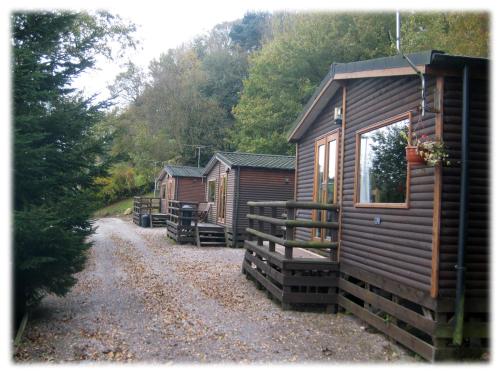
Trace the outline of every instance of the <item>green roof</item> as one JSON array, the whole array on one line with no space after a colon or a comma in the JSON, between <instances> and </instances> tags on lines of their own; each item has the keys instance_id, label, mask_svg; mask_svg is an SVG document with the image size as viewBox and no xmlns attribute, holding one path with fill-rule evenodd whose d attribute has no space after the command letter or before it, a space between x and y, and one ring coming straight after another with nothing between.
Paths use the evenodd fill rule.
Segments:
<instances>
[{"instance_id":1,"label":"green roof","mask_svg":"<svg viewBox=\"0 0 500 375\"><path fill-rule=\"evenodd\" d=\"M269 169L290 170L295 170L295 156L250 153L236 152L216 152L205 168L203 173L207 174L218 159L220 161L231 167L239 166L238 167Z\"/></svg>"},{"instance_id":2,"label":"green roof","mask_svg":"<svg viewBox=\"0 0 500 375\"><path fill-rule=\"evenodd\" d=\"M163 175L168 174L173 177L195 177L199 178L203 177L203 169L195 167L187 166L165 165L160 175L159 179L163 178Z\"/></svg>"}]
</instances>

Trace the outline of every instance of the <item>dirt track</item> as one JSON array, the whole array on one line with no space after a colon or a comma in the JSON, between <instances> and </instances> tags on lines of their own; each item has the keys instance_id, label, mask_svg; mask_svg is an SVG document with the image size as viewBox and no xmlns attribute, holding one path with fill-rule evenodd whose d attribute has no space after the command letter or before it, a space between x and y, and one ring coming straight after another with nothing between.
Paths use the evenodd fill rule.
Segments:
<instances>
[{"instance_id":1,"label":"dirt track","mask_svg":"<svg viewBox=\"0 0 500 375\"><path fill-rule=\"evenodd\" d=\"M105 218L96 221L97 229L86 269L78 275L79 282L65 298L48 296L29 322L24 338L14 357L16 362L51 361L59 362L76 361L221 362L312 362L335 361L362 362L385 361L414 362L413 355L390 341L386 337L367 328L361 321L350 315L312 312L282 311L278 305L270 300L240 273L243 250L224 248L201 248L173 245L167 241L164 228L139 228L129 221L118 218Z\"/></svg>"}]
</instances>

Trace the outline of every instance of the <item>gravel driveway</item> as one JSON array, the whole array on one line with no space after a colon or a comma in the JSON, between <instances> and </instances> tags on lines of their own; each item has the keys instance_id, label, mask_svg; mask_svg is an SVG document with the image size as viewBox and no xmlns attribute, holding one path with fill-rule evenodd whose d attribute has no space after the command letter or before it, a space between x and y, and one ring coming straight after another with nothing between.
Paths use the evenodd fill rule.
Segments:
<instances>
[{"instance_id":1,"label":"gravel driveway","mask_svg":"<svg viewBox=\"0 0 500 375\"><path fill-rule=\"evenodd\" d=\"M317 312L282 311L278 305L269 299L241 274L243 249L217 248L198 248L186 245L174 245L167 240L164 228L140 228L125 218L103 218L96 222L97 230L94 236L86 269L78 275L78 283L65 298L47 297L30 320L22 342L14 356L16 362L121 361L135 362L140 361L168 363L203 362L302 362L347 361L351 362L384 361L415 362L414 356L381 334L374 332L352 315Z\"/></svg>"}]
</instances>

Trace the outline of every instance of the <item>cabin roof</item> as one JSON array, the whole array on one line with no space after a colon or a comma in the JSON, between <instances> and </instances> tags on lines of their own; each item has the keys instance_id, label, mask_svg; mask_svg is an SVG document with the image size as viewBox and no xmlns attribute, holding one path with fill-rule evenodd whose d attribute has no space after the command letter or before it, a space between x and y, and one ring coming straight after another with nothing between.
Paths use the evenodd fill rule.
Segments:
<instances>
[{"instance_id":1,"label":"cabin roof","mask_svg":"<svg viewBox=\"0 0 500 375\"><path fill-rule=\"evenodd\" d=\"M236 166L250 168L268 169L291 170L295 170L295 156L250 153L236 152L216 152L203 170L203 174L208 174L218 160L222 162L231 168Z\"/></svg>"},{"instance_id":2,"label":"cabin roof","mask_svg":"<svg viewBox=\"0 0 500 375\"><path fill-rule=\"evenodd\" d=\"M379 77L409 75L416 75L416 73L401 55L392 56L346 63L333 63L328 72L311 97L301 113L297 118L288 137L291 142L299 140L329 101L341 86L341 80ZM473 66L487 67L489 59L483 58L454 55L450 55L441 51L429 50L429 51L407 54L408 58L416 65L417 69L423 73L428 73L428 68L460 68L467 64Z\"/></svg>"},{"instance_id":3,"label":"cabin roof","mask_svg":"<svg viewBox=\"0 0 500 375\"><path fill-rule=\"evenodd\" d=\"M159 181L161 179L167 174L173 177L189 177L202 178L203 176L202 171L203 173L203 168L200 168L189 166L165 165L158 178Z\"/></svg>"}]
</instances>

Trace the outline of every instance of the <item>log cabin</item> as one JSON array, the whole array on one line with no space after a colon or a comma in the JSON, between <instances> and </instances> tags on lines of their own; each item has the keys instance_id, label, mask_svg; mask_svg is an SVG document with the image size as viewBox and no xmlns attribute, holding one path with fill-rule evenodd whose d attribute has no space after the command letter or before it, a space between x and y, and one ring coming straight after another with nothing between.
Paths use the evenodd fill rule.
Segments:
<instances>
[{"instance_id":1,"label":"log cabin","mask_svg":"<svg viewBox=\"0 0 500 375\"><path fill-rule=\"evenodd\" d=\"M205 201L209 204L208 222L225 228L227 246L234 247L242 246L245 236L245 230L248 225L247 215L248 211L247 201L267 199L278 200L293 200L295 181L295 157L291 156L246 153L240 152L216 152L203 170L206 181Z\"/></svg>"},{"instance_id":2,"label":"log cabin","mask_svg":"<svg viewBox=\"0 0 500 375\"><path fill-rule=\"evenodd\" d=\"M205 198L205 183L202 172L202 168L187 166L165 165L157 178L157 186L159 186L160 196L160 213L167 213L168 201L174 201L203 202Z\"/></svg>"},{"instance_id":3,"label":"log cabin","mask_svg":"<svg viewBox=\"0 0 500 375\"><path fill-rule=\"evenodd\" d=\"M332 64L329 71L293 125L288 140L296 144L296 181L294 202L248 202L251 210L243 272L287 308L294 304L323 304L352 313L429 361L480 355L489 347L489 128L489 63L487 59L450 55L436 50L406 55L400 55L348 63ZM446 146L440 155L437 149L424 160L406 159L406 148L418 142ZM283 240L257 227L262 221L285 225L287 234ZM277 206L286 207L288 220L274 219L268 209ZM304 251L312 252L310 257L300 256Z\"/></svg>"}]
</instances>

